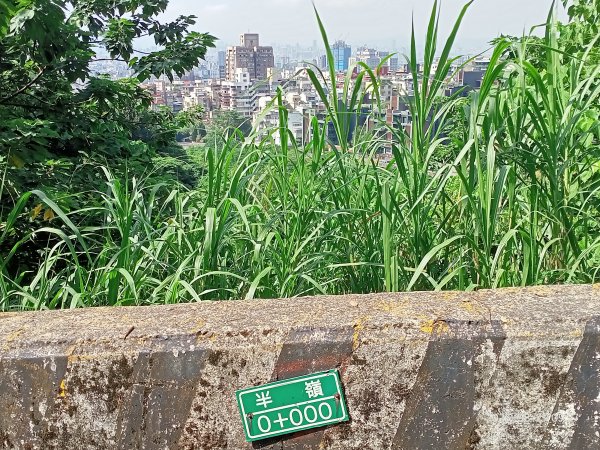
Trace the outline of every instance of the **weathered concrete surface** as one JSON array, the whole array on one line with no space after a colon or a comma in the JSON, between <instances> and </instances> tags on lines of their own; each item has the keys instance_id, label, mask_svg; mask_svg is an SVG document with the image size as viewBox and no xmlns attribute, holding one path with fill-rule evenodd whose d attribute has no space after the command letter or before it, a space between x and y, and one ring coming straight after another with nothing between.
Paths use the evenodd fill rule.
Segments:
<instances>
[{"instance_id":1,"label":"weathered concrete surface","mask_svg":"<svg viewBox=\"0 0 600 450\"><path fill-rule=\"evenodd\" d=\"M426 293L213 303L145 308L119 308L0 315L0 448L115 449L376 449L600 449L600 286L581 286L482 291L475 293ZM234 393L237 389L334 367L340 368L351 419L349 423L257 444L246 444Z\"/></svg>"}]
</instances>

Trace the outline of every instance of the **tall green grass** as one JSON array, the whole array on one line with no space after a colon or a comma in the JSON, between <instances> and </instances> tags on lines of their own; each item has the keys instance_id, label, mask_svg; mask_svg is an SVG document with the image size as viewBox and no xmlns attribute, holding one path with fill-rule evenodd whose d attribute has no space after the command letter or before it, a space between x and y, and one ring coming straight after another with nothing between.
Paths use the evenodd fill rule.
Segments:
<instances>
[{"instance_id":1,"label":"tall green grass","mask_svg":"<svg viewBox=\"0 0 600 450\"><path fill-rule=\"evenodd\" d=\"M95 193L96 203L85 209L66 213L41 192L26 193L0 220L0 248L6 249L0 263L0 310L167 303L194 301L433 289L470 289L569 282L594 282L600 265L600 174L599 121L594 112L600 97L600 67L590 67L589 52L577 60L558 50L556 21L550 14L542 43L528 39L498 41L480 90L468 96L466 132L449 162L442 163L439 153L449 139L441 132L460 102L459 96L440 101L451 69L456 66L451 50L470 3L465 6L446 40L439 38L439 7L435 2L426 34L422 73L418 72L417 41L413 30L408 61L414 87L409 103L413 121L410 130L389 129L379 118L385 108L380 97L378 72L363 65L354 82L351 68L339 90L332 69L327 76L315 67L306 70L327 109L325 122L312 118L310 140L300 147L287 128L288 113L280 90L272 105L278 112L280 124L264 138L255 133L245 139L233 130L224 136L222 145L201 147L195 156L206 170L197 190L154 184L144 179L116 179L108 169L103 169L103 183ZM18 223L29 220L36 202L53 211L54 218L33 234L20 234ZM45 241L44 252L25 264L15 258L32 241ZM352 124L366 107L376 124L375 130L357 129L348 140ZM383 145L392 145L393 159L386 167L377 164L377 153ZM532 65L531 53L539 54L540 44L545 55L544 65ZM338 136L338 146L327 140L329 122ZM325 45L329 48L325 26L316 14ZM328 50L329 68L334 67L332 54ZM390 143L385 140L386 130L393 133Z\"/></svg>"}]
</instances>

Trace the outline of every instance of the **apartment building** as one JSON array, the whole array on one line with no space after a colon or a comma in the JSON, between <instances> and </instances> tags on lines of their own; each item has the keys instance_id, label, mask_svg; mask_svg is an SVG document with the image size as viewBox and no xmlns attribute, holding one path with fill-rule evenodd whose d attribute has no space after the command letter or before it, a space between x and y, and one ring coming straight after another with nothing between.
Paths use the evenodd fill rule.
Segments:
<instances>
[{"instance_id":1,"label":"apartment building","mask_svg":"<svg viewBox=\"0 0 600 450\"><path fill-rule=\"evenodd\" d=\"M234 82L237 69L247 69L250 77L250 81L265 80L268 78L268 69L275 67L273 47L267 46L260 46L259 35L247 33L241 35L240 40L241 45L237 46L228 47L226 55L226 79Z\"/></svg>"},{"instance_id":2,"label":"apartment building","mask_svg":"<svg viewBox=\"0 0 600 450\"><path fill-rule=\"evenodd\" d=\"M234 79L221 82L220 97L220 108L226 110L235 110L245 117L252 117L255 107L256 95L256 90L252 89L253 85L250 75L250 71L246 68L237 68L234 74Z\"/></svg>"}]
</instances>

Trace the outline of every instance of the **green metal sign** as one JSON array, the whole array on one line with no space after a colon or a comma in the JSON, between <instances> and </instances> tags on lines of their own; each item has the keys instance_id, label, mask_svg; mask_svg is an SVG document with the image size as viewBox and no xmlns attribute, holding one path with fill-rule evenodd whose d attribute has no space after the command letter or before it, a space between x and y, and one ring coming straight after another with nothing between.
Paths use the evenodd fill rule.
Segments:
<instances>
[{"instance_id":1,"label":"green metal sign","mask_svg":"<svg viewBox=\"0 0 600 450\"><path fill-rule=\"evenodd\" d=\"M253 441L324 426L349 420L348 414L341 386L340 378L337 370L333 370L300 377L283 380L258 387L249 388L237 391L236 394L247 441Z\"/></svg>"}]
</instances>

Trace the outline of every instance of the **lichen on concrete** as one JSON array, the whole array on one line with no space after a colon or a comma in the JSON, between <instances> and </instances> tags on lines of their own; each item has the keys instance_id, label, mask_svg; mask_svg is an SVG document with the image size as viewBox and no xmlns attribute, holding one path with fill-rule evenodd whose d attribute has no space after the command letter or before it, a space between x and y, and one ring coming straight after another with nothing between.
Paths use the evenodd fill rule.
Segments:
<instances>
[{"instance_id":1,"label":"lichen on concrete","mask_svg":"<svg viewBox=\"0 0 600 450\"><path fill-rule=\"evenodd\" d=\"M418 293L231 302L137 308L106 308L2 315L0 326L0 448L153 449L334 449L345 450L442 448L453 449L600 448L600 290L594 286L571 286L454 293ZM351 419L348 423L252 445L245 441L235 397L235 390L334 367L340 371Z\"/></svg>"}]
</instances>

